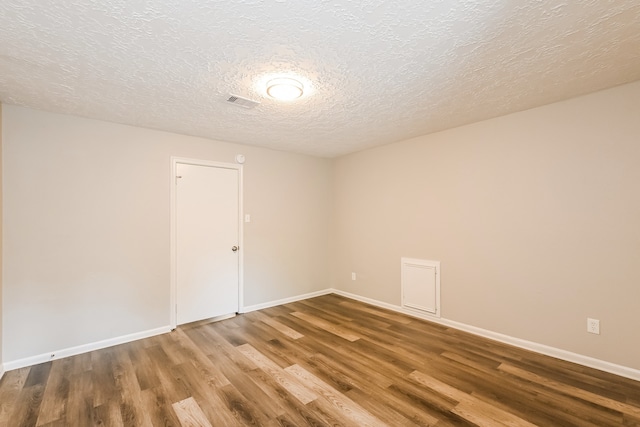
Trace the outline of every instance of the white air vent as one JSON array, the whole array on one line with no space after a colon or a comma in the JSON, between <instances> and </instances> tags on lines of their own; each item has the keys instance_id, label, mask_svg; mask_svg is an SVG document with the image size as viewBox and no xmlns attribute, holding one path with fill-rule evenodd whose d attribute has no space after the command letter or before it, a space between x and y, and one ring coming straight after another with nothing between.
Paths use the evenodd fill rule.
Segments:
<instances>
[{"instance_id":1,"label":"white air vent","mask_svg":"<svg viewBox=\"0 0 640 427\"><path fill-rule=\"evenodd\" d=\"M253 108L261 103L259 102L241 97L241 96L230 94L229 99L228 97L227 102L231 103L238 106L249 109Z\"/></svg>"},{"instance_id":2,"label":"white air vent","mask_svg":"<svg viewBox=\"0 0 640 427\"><path fill-rule=\"evenodd\" d=\"M402 257L401 260L401 274L402 306L406 308L418 310L435 316L440 318L440 261L435 261L407 258Z\"/></svg>"}]
</instances>

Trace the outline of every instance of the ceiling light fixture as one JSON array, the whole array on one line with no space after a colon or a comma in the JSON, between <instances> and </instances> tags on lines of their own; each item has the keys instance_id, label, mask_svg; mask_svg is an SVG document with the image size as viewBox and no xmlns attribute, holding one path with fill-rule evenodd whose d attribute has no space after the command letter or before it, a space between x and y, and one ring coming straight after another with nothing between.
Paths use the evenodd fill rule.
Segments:
<instances>
[{"instance_id":1,"label":"ceiling light fixture","mask_svg":"<svg viewBox=\"0 0 640 427\"><path fill-rule=\"evenodd\" d=\"M275 99L282 101L290 101L301 97L303 93L303 85L297 80L289 78L276 78L267 82L267 87L266 91L268 95Z\"/></svg>"}]
</instances>

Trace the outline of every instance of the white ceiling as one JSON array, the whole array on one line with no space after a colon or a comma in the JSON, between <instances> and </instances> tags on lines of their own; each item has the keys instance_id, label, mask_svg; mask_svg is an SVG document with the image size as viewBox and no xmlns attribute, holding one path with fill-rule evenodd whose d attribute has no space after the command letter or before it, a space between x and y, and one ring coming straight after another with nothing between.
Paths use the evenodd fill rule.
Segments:
<instances>
[{"instance_id":1,"label":"white ceiling","mask_svg":"<svg viewBox=\"0 0 640 427\"><path fill-rule=\"evenodd\" d=\"M211 138L321 156L332 157L529 108L640 79L640 0L397 0L393 1L295 0L66 0L1 0L0 5L0 100L4 103ZM305 96L292 103L278 103L264 95L264 82L277 73L300 76L305 86ZM230 92L262 102L255 109L244 109L226 102Z\"/></svg>"}]
</instances>

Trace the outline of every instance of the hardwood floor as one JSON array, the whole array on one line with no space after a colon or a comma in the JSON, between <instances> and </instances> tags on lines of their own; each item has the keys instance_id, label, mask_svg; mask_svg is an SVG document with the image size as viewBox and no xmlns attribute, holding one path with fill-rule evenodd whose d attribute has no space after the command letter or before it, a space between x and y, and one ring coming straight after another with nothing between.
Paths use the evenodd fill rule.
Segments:
<instances>
[{"instance_id":1,"label":"hardwood floor","mask_svg":"<svg viewBox=\"0 0 640 427\"><path fill-rule=\"evenodd\" d=\"M277 426L414 426L640 426L640 383L602 372L519 349L337 296L330 295L245 314L220 322L185 325L171 333L6 373L0 384L0 426L16 426Z\"/></svg>"}]
</instances>

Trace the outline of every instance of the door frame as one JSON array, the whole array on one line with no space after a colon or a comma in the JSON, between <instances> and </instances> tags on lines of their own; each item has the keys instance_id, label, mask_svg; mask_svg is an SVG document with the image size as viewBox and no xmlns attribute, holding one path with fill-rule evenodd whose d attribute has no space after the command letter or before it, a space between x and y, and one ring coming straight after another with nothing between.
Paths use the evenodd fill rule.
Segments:
<instances>
[{"instance_id":1,"label":"door frame","mask_svg":"<svg viewBox=\"0 0 640 427\"><path fill-rule=\"evenodd\" d=\"M177 213L177 188L176 184L177 168L177 164L185 164L208 167L238 170L238 244L239 248L238 261L238 312L242 312L243 302L243 289L244 269L243 260L244 256L243 233L243 168L241 164L228 163L172 156L171 158L170 193L170 302L169 306L170 320L170 326L173 331L177 326Z\"/></svg>"}]
</instances>

